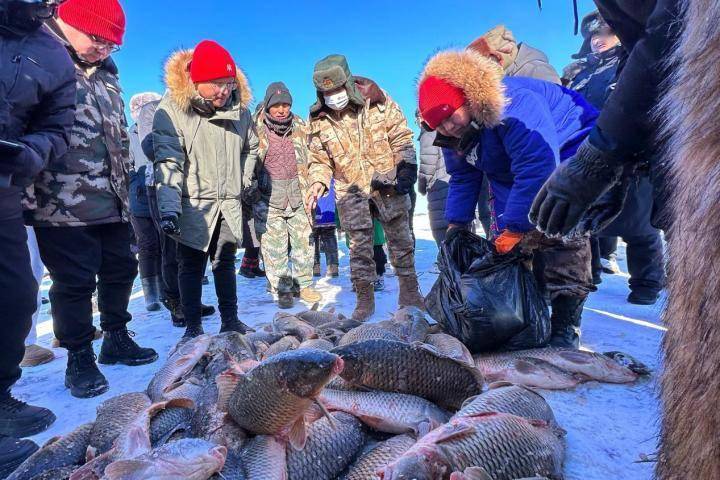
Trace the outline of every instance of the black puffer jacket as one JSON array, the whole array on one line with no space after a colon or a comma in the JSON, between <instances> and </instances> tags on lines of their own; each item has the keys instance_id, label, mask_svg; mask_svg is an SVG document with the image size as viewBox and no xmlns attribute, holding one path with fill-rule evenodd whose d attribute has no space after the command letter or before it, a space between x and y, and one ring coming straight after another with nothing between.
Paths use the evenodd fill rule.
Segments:
<instances>
[{"instance_id":1,"label":"black puffer jacket","mask_svg":"<svg viewBox=\"0 0 720 480\"><path fill-rule=\"evenodd\" d=\"M0 27L0 139L23 143L29 147L25 171L13 177L13 186L0 189L0 221L18 218L22 214L21 203L21 187L27 184L51 160L55 160L63 156L67 150L75 114L75 98L76 92L75 69L67 51L44 27L27 35L18 35Z\"/></svg>"},{"instance_id":2,"label":"black puffer jacket","mask_svg":"<svg viewBox=\"0 0 720 480\"><path fill-rule=\"evenodd\" d=\"M637 154L653 150L655 143L655 131L657 124L653 119L652 111L658 104L662 83L667 77L667 60L677 39L681 27L680 0L594 0L600 13L621 41L624 52L620 62L616 88L608 99L594 129L590 135L590 142L596 147L624 161L635 163L645 159Z\"/></svg>"}]
</instances>

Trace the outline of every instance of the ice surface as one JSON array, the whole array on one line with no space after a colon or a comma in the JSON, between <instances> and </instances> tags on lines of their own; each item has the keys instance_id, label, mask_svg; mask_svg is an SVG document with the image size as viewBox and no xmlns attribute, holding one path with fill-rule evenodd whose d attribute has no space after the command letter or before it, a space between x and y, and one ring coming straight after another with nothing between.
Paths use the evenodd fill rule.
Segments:
<instances>
[{"instance_id":1,"label":"ice surface","mask_svg":"<svg viewBox=\"0 0 720 480\"><path fill-rule=\"evenodd\" d=\"M652 479L653 463L640 462L644 455L652 455L656 449L658 427L657 376L660 360L659 347L664 329L660 323L661 305L650 307L627 304L627 275L605 275L597 293L592 294L585 308L583 324L583 346L598 352L617 350L627 352L648 365L654 372L651 378L632 385L612 385L589 382L570 392L543 392L555 411L556 417L567 433L566 478L579 480L636 479ZM138 279L133 292L130 309L134 318L128 327L137 334L135 338L142 346L151 346L159 352L161 359L154 364L138 367L100 366L112 386L103 396L85 400L75 399L63 385L66 350L54 349L57 359L52 363L24 371L23 376L14 388L14 395L28 402L51 408L59 418L51 428L32 439L41 444L51 437L69 432L78 425L94 419L96 407L107 398L127 392L144 390L170 349L182 336L182 329L173 328L167 311L152 313L145 310ZM266 291L264 279L247 279L238 275L239 316L250 325L270 321L277 308ZM347 252L343 241L341 245L340 278L322 277L317 285L324 297L323 308L333 307L349 316L354 306L354 296L350 288ZM416 262L422 291L427 293L436 279L433 267L437 251L429 229L427 215L416 215L414 224L417 239ZM377 310L375 319L384 319L396 309L397 281L390 268L386 280L386 291L376 294ZM52 322L45 304L38 325L39 344L49 348L52 336ZM216 304L211 273L210 284L204 287L204 303ZM220 328L217 314L204 322L205 330L214 334ZM619 252L621 265L626 272L623 246ZM42 287L46 294L50 284L47 278ZM307 306L298 304L294 311L305 310ZM100 343L96 341L95 350L99 352Z\"/></svg>"}]
</instances>

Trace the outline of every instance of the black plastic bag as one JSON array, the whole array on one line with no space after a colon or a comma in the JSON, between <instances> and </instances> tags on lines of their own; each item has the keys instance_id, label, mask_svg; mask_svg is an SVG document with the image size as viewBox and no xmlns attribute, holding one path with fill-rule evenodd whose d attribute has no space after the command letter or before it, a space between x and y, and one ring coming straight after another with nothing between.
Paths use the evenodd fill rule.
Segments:
<instances>
[{"instance_id":1,"label":"black plastic bag","mask_svg":"<svg viewBox=\"0 0 720 480\"><path fill-rule=\"evenodd\" d=\"M504 255L497 254L492 243L466 230L459 229L450 231L441 249L437 263L441 274L425 300L430 315L443 326L446 332L461 340L473 353L502 349L513 350L539 347L546 344L550 335L550 322L547 304L532 273L525 264L526 257L514 251Z\"/></svg>"}]
</instances>

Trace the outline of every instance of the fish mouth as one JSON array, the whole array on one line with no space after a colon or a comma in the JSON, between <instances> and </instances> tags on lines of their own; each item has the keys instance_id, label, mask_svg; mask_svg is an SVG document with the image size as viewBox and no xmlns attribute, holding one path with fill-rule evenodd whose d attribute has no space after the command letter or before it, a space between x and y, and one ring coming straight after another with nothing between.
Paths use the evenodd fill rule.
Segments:
<instances>
[{"instance_id":1,"label":"fish mouth","mask_svg":"<svg viewBox=\"0 0 720 480\"><path fill-rule=\"evenodd\" d=\"M617 351L612 351L610 352L604 352L603 354L622 366L630 370L640 376L649 376L653 372L643 363L626 353Z\"/></svg>"}]
</instances>

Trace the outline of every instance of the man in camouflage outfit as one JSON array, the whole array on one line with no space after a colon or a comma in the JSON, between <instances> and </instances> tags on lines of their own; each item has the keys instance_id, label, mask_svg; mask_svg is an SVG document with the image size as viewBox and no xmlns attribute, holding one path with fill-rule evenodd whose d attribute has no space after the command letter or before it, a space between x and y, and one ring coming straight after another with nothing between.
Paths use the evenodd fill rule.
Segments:
<instances>
[{"instance_id":1,"label":"man in camouflage outfit","mask_svg":"<svg viewBox=\"0 0 720 480\"><path fill-rule=\"evenodd\" d=\"M98 362L105 364L143 365L157 360L157 354L153 349L139 347L130 337L126 327L131 318L127 310L133 282L137 274L137 262L130 250L131 232L128 222L128 200L129 142L116 66L109 55L123 40L125 16L117 0L69 0L60 6L57 21L50 22L49 26L60 42L64 44L74 61L77 86L77 109L68 153L41 172L28 194L30 203L27 219L35 229L42 259L49 271L53 282L50 292L55 334L63 348L69 349L65 383L72 395L81 398L99 395L109 389L108 382L97 367L91 343L95 333L92 318L92 294L97 288L101 327L105 334Z\"/></svg>"},{"instance_id":2,"label":"man in camouflage outfit","mask_svg":"<svg viewBox=\"0 0 720 480\"><path fill-rule=\"evenodd\" d=\"M307 303L319 302L323 297L312 287L312 272L314 257L312 238L312 220L304 203L308 189L308 163L307 128L305 122L291 112L292 96L283 82L275 82L268 86L264 100L256 116L256 128L259 140L257 172L259 187L262 197L254 206L256 232L263 235L261 245L267 278L272 291L278 293L278 303L281 308L292 308L294 284L298 285L300 298ZM289 266L289 256L292 260L292 273Z\"/></svg>"},{"instance_id":3,"label":"man in camouflage outfit","mask_svg":"<svg viewBox=\"0 0 720 480\"><path fill-rule=\"evenodd\" d=\"M314 210L316 199L327 191L333 176L335 180L336 199L341 225L350 239L350 255L351 277L356 290L357 305L352 318L363 321L374 313L374 293L372 283L376 277L373 256L373 218L379 218L385 231L391 260L399 279L399 305L424 308L424 302L419 290L414 262L414 247L408 220L410 201L408 194L417 179L417 167L412 133L399 106L373 80L352 76L344 55L331 55L316 63L313 78L319 99L310 109L310 188L308 205Z\"/></svg>"}]
</instances>

